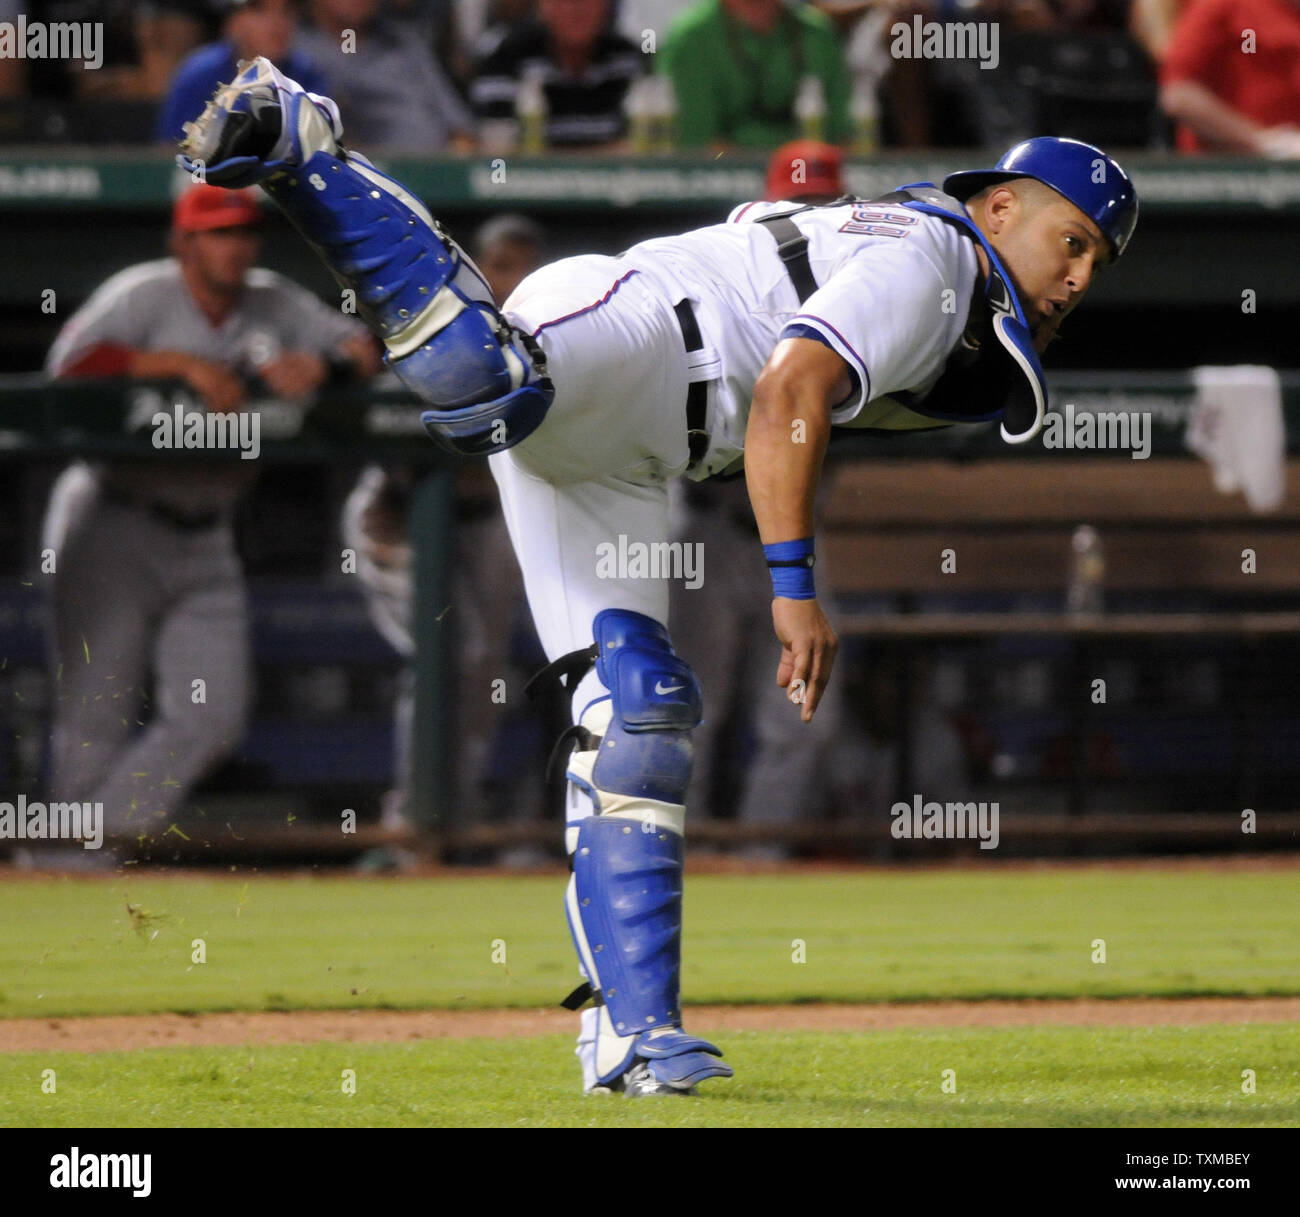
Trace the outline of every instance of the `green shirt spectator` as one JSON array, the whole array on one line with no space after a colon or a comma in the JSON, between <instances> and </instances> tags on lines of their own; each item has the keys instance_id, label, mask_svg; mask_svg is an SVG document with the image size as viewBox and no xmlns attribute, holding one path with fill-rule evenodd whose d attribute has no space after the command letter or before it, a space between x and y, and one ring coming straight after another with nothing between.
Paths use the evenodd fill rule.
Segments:
<instances>
[{"instance_id":1,"label":"green shirt spectator","mask_svg":"<svg viewBox=\"0 0 1300 1217\"><path fill-rule=\"evenodd\" d=\"M812 74L822 81L826 104L823 139L832 143L847 143L850 138L849 106L850 76L831 20L804 4L788 5L781 0L701 0L678 17L668 32L659 67L672 78L677 100L679 139L682 147L722 144L769 149L802 135L793 109L802 77Z\"/></svg>"}]
</instances>

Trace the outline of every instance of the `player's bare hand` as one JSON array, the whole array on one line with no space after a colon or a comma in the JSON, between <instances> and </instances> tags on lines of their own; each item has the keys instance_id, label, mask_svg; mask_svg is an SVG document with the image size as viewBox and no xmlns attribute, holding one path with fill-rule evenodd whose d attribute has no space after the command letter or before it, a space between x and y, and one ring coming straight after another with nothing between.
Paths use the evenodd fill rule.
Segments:
<instances>
[{"instance_id":1,"label":"player's bare hand","mask_svg":"<svg viewBox=\"0 0 1300 1217\"><path fill-rule=\"evenodd\" d=\"M327 378L328 370L324 360L313 352L286 352L273 360L259 366L258 375L274 394L287 398L302 398L314 392Z\"/></svg>"},{"instance_id":2,"label":"player's bare hand","mask_svg":"<svg viewBox=\"0 0 1300 1217\"><path fill-rule=\"evenodd\" d=\"M227 367L217 362L199 358L187 359L182 367L181 374L186 382L203 400L209 409L219 412L229 412L239 408L245 397L244 385L240 378Z\"/></svg>"},{"instance_id":3,"label":"player's bare hand","mask_svg":"<svg viewBox=\"0 0 1300 1217\"><path fill-rule=\"evenodd\" d=\"M778 597L773 600L773 622L776 635L782 646L782 653L777 676L777 684L787 689L791 701L801 705L801 719L806 723L811 721L830 677L838 644L837 636L816 600L800 600Z\"/></svg>"}]
</instances>

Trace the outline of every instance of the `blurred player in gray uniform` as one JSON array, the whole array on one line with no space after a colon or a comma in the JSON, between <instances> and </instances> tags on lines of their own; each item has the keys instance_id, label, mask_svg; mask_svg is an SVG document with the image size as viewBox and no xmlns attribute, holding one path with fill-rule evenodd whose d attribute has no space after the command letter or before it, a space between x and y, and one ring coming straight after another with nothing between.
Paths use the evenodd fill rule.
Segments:
<instances>
[{"instance_id":1,"label":"blurred player in gray uniform","mask_svg":"<svg viewBox=\"0 0 1300 1217\"><path fill-rule=\"evenodd\" d=\"M107 835L144 835L164 829L194 783L239 742L249 702L249 645L245 587L231 529L235 506L255 476L256 462L231 455L210 462L162 452L157 458L74 464L59 477L52 491L41 544L56 554L52 596L56 704L52 753L53 799L102 801ZM251 193L195 185L175 202L169 257L130 267L110 277L65 324L48 355L47 369L54 377L120 377L181 380L213 411L239 411L251 395L305 398L333 376L369 376L380 366L365 327L278 274L258 268L260 208ZM147 711L144 696L151 675L153 692Z\"/></svg>"}]
</instances>

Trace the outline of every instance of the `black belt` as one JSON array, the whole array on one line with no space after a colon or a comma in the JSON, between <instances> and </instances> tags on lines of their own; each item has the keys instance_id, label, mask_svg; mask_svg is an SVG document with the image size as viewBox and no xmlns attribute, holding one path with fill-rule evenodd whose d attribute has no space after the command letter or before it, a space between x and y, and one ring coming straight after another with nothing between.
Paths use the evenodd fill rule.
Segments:
<instances>
[{"instance_id":1,"label":"black belt","mask_svg":"<svg viewBox=\"0 0 1300 1217\"><path fill-rule=\"evenodd\" d=\"M767 227L776 242L779 255L802 303L817 289L818 285L811 269L808 253L808 239L789 217L797 211L762 218L757 221ZM687 427L690 458L687 471L694 469L704 457L709 447L709 436L707 428L707 381L696 381L689 384L687 400ZM705 346L690 301L682 300L674 307L688 353L700 350Z\"/></svg>"},{"instance_id":2,"label":"black belt","mask_svg":"<svg viewBox=\"0 0 1300 1217\"><path fill-rule=\"evenodd\" d=\"M709 436L707 425L708 381L695 381L688 385L686 413L689 451L688 470L693 470L706 455L709 445ZM704 342L690 302L682 299L674 308L681 329L686 351L690 353L703 349Z\"/></svg>"},{"instance_id":3,"label":"black belt","mask_svg":"<svg viewBox=\"0 0 1300 1217\"><path fill-rule=\"evenodd\" d=\"M101 495L104 500L117 506L142 510L155 519L179 531L186 532L207 530L221 523L224 517L220 511L188 512L165 503L144 498L106 485L102 488Z\"/></svg>"}]
</instances>

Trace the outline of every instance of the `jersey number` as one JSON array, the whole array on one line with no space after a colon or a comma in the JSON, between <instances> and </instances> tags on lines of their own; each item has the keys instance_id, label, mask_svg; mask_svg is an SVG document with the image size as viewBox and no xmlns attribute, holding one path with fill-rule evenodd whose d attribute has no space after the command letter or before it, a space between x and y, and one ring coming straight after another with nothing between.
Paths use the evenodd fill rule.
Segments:
<instances>
[{"instance_id":1,"label":"jersey number","mask_svg":"<svg viewBox=\"0 0 1300 1217\"><path fill-rule=\"evenodd\" d=\"M841 227L840 232L872 236L888 236L898 238L906 236L909 229L917 224L919 217L916 213L880 205L855 205L850 219Z\"/></svg>"}]
</instances>

